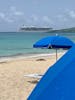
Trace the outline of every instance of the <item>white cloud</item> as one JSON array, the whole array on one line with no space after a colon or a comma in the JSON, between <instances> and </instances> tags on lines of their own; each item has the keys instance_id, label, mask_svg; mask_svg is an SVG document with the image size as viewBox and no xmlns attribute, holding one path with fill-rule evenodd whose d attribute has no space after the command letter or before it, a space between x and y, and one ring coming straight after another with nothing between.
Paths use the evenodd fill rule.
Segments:
<instances>
[{"instance_id":1,"label":"white cloud","mask_svg":"<svg viewBox=\"0 0 75 100\"><path fill-rule=\"evenodd\" d=\"M5 21L6 22L12 22L14 21L10 18L8 18L10 17L5 14L6 13L0 12L0 16L1 20Z\"/></svg>"},{"instance_id":2,"label":"white cloud","mask_svg":"<svg viewBox=\"0 0 75 100\"><path fill-rule=\"evenodd\" d=\"M24 13L19 11L15 11L14 14L15 15L20 16L24 15Z\"/></svg>"},{"instance_id":3,"label":"white cloud","mask_svg":"<svg viewBox=\"0 0 75 100\"><path fill-rule=\"evenodd\" d=\"M48 16L43 16L43 20L47 22L51 21L50 20Z\"/></svg>"},{"instance_id":4,"label":"white cloud","mask_svg":"<svg viewBox=\"0 0 75 100\"><path fill-rule=\"evenodd\" d=\"M16 9L16 7L15 6L11 6L10 9L11 11L15 11Z\"/></svg>"},{"instance_id":5,"label":"white cloud","mask_svg":"<svg viewBox=\"0 0 75 100\"><path fill-rule=\"evenodd\" d=\"M71 18L75 18L75 11L71 11L70 10L69 15Z\"/></svg>"},{"instance_id":6,"label":"white cloud","mask_svg":"<svg viewBox=\"0 0 75 100\"><path fill-rule=\"evenodd\" d=\"M5 17L5 21L10 23L14 22L14 20L7 17L6 19Z\"/></svg>"},{"instance_id":7,"label":"white cloud","mask_svg":"<svg viewBox=\"0 0 75 100\"><path fill-rule=\"evenodd\" d=\"M38 16L34 15L31 16L31 17L33 21L38 21Z\"/></svg>"},{"instance_id":8,"label":"white cloud","mask_svg":"<svg viewBox=\"0 0 75 100\"><path fill-rule=\"evenodd\" d=\"M62 14L64 15L58 15L57 17L59 21L68 21L68 18L66 14Z\"/></svg>"},{"instance_id":9,"label":"white cloud","mask_svg":"<svg viewBox=\"0 0 75 100\"><path fill-rule=\"evenodd\" d=\"M56 23L58 22L59 25L61 26L61 25L65 27L71 27L69 26L74 25L75 19L75 11L74 10L70 10L69 9L65 10L58 15L57 15L55 19Z\"/></svg>"},{"instance_id":10,"label":"white cloud","mask_svg":"<svg viewBox=\"0 0 75 100\"><path fill-rule=\"evenodd\" d=\"M75 11L74 10L70 10L68 9L64 11L66 12L62 15L64 16L69 19L70 19L70 20L75 18Z\"/></svg>"},{"instance_id":11,"label":"white cloud","mask_svg":"<svg viewBox=\"0 0 75 100\"><path fill-rule=\"evenodd\" d=\"M26 21L28 25L38 25L36 26L41 25L46 26L53 25L53 21L47 16L41 16L33 14L33 15L30 16L32 17L28 17Z\"/></svg>"},{"instance_id":12,"label":"white cloud","mask_svg":"<svg viewBox=\"0 0 75 100\"><path fill-rule=\"evenodd\" d=\"M1 12L0 13L0 18L4 19L5 18L5 14Z\"/></svg>"},{"instance_id":13,"label":"white cloud","mask_svg":"<svg viewBox=\"0 0 75 100\"><path fill-rule=\"evenodd\" d=\"M53 24L53 21L47 16L43 16L42 20L47 23L49 24Z\"/></svg>"},{"instance_id":14,"label":"white cloud","mask_svg":"<svg viewBox=\"0 0 75 100\"><path fill-rule=\"evenodd\" d=\"M0 12L0 20L2 20L6 22L11 23L17 21L19 19L23 19L24 15L24 13L16 9L16 7L12 6L9 8L10 9L5 12Z\"/></svg>"},{"instance_id":15,"label":"white cloud","mask_svg":"<svg viewBox=\"0 0 75 100\"><path fill-rule=\"evenodd\" d=\"M10 12L12 15L13 17L13 15L18 16L23 16L24 14L24 12L17 10L17 8L13 6L10 7Z\"/></svg>"}]
</instances>

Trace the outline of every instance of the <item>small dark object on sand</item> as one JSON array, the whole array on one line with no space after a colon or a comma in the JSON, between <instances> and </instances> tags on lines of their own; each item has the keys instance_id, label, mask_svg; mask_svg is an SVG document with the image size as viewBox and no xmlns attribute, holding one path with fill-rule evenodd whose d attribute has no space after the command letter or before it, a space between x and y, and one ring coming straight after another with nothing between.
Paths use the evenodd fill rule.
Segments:
<instances>
[{"instance_id":1,"label":"small dark object on sand","mask_svg":"<svg viewBox=\"0 0 75 100\"><path fill-rule=\"evenodd\" d=\"M37 59L36 61L47 61L45 59L39 58L41 59Z\"/></svg>"}]
</instances>

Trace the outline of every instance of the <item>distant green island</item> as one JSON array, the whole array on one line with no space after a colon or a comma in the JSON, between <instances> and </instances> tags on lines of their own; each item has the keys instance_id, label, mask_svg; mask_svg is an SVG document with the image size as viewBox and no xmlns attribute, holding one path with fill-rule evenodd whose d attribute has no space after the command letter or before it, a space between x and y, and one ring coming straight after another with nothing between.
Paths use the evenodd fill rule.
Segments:
<instances>
[{"instance_id":1,"label":"distant green island","mask_svg":"<svg viewBox=\"0 0 75 100\"><path fill-rule=\"evenodd\" d=\"M67 33L71 32L75 33L75 27L71 27L73 28L69 28L56 30L47 31L50 32L62 32Z\"/></svg>"}]
</instances>

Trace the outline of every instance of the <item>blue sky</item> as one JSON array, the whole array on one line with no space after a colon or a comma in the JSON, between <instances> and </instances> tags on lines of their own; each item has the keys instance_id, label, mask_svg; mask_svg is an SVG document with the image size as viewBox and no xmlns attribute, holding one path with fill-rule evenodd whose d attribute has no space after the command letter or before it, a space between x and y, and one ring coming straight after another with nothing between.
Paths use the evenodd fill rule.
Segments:
<instances>
[{"instance_id":1,"label":"blue sky","mask_svg":"<svg viewBox=\"0 0 75 100\"><path fill-rule=\"evenodd\" d=\"M0 0L0 31L16 31L23 25L29 26L46 27L51 27L56 29L72 27L75 27L75 0Z\"/></svg>"}]
</instances>

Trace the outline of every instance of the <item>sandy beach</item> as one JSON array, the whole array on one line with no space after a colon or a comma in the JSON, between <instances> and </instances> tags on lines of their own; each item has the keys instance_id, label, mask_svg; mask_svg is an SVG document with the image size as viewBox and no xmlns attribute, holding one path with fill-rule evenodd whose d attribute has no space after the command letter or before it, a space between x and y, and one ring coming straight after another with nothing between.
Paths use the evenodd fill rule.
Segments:
<instances>
[{"instance_id":1,"label":"sandy beach","mask_svg":"<svg viewBox=\"0 0 75 100\"><path fill-rule=\"evenodd\" d=\"M23 75L30 74L44 74L51 65L55 63L56 59L55 61L55 54L54 54L50 56L44 56L32 57L28 58L14 59L6 61L1 61L0 64L0 100L26 100L29 95L37 83L37 79L26 77ZM59 54L58 57L58 59L63 55L61 54Z\"/></svg>"}]
</instances>

